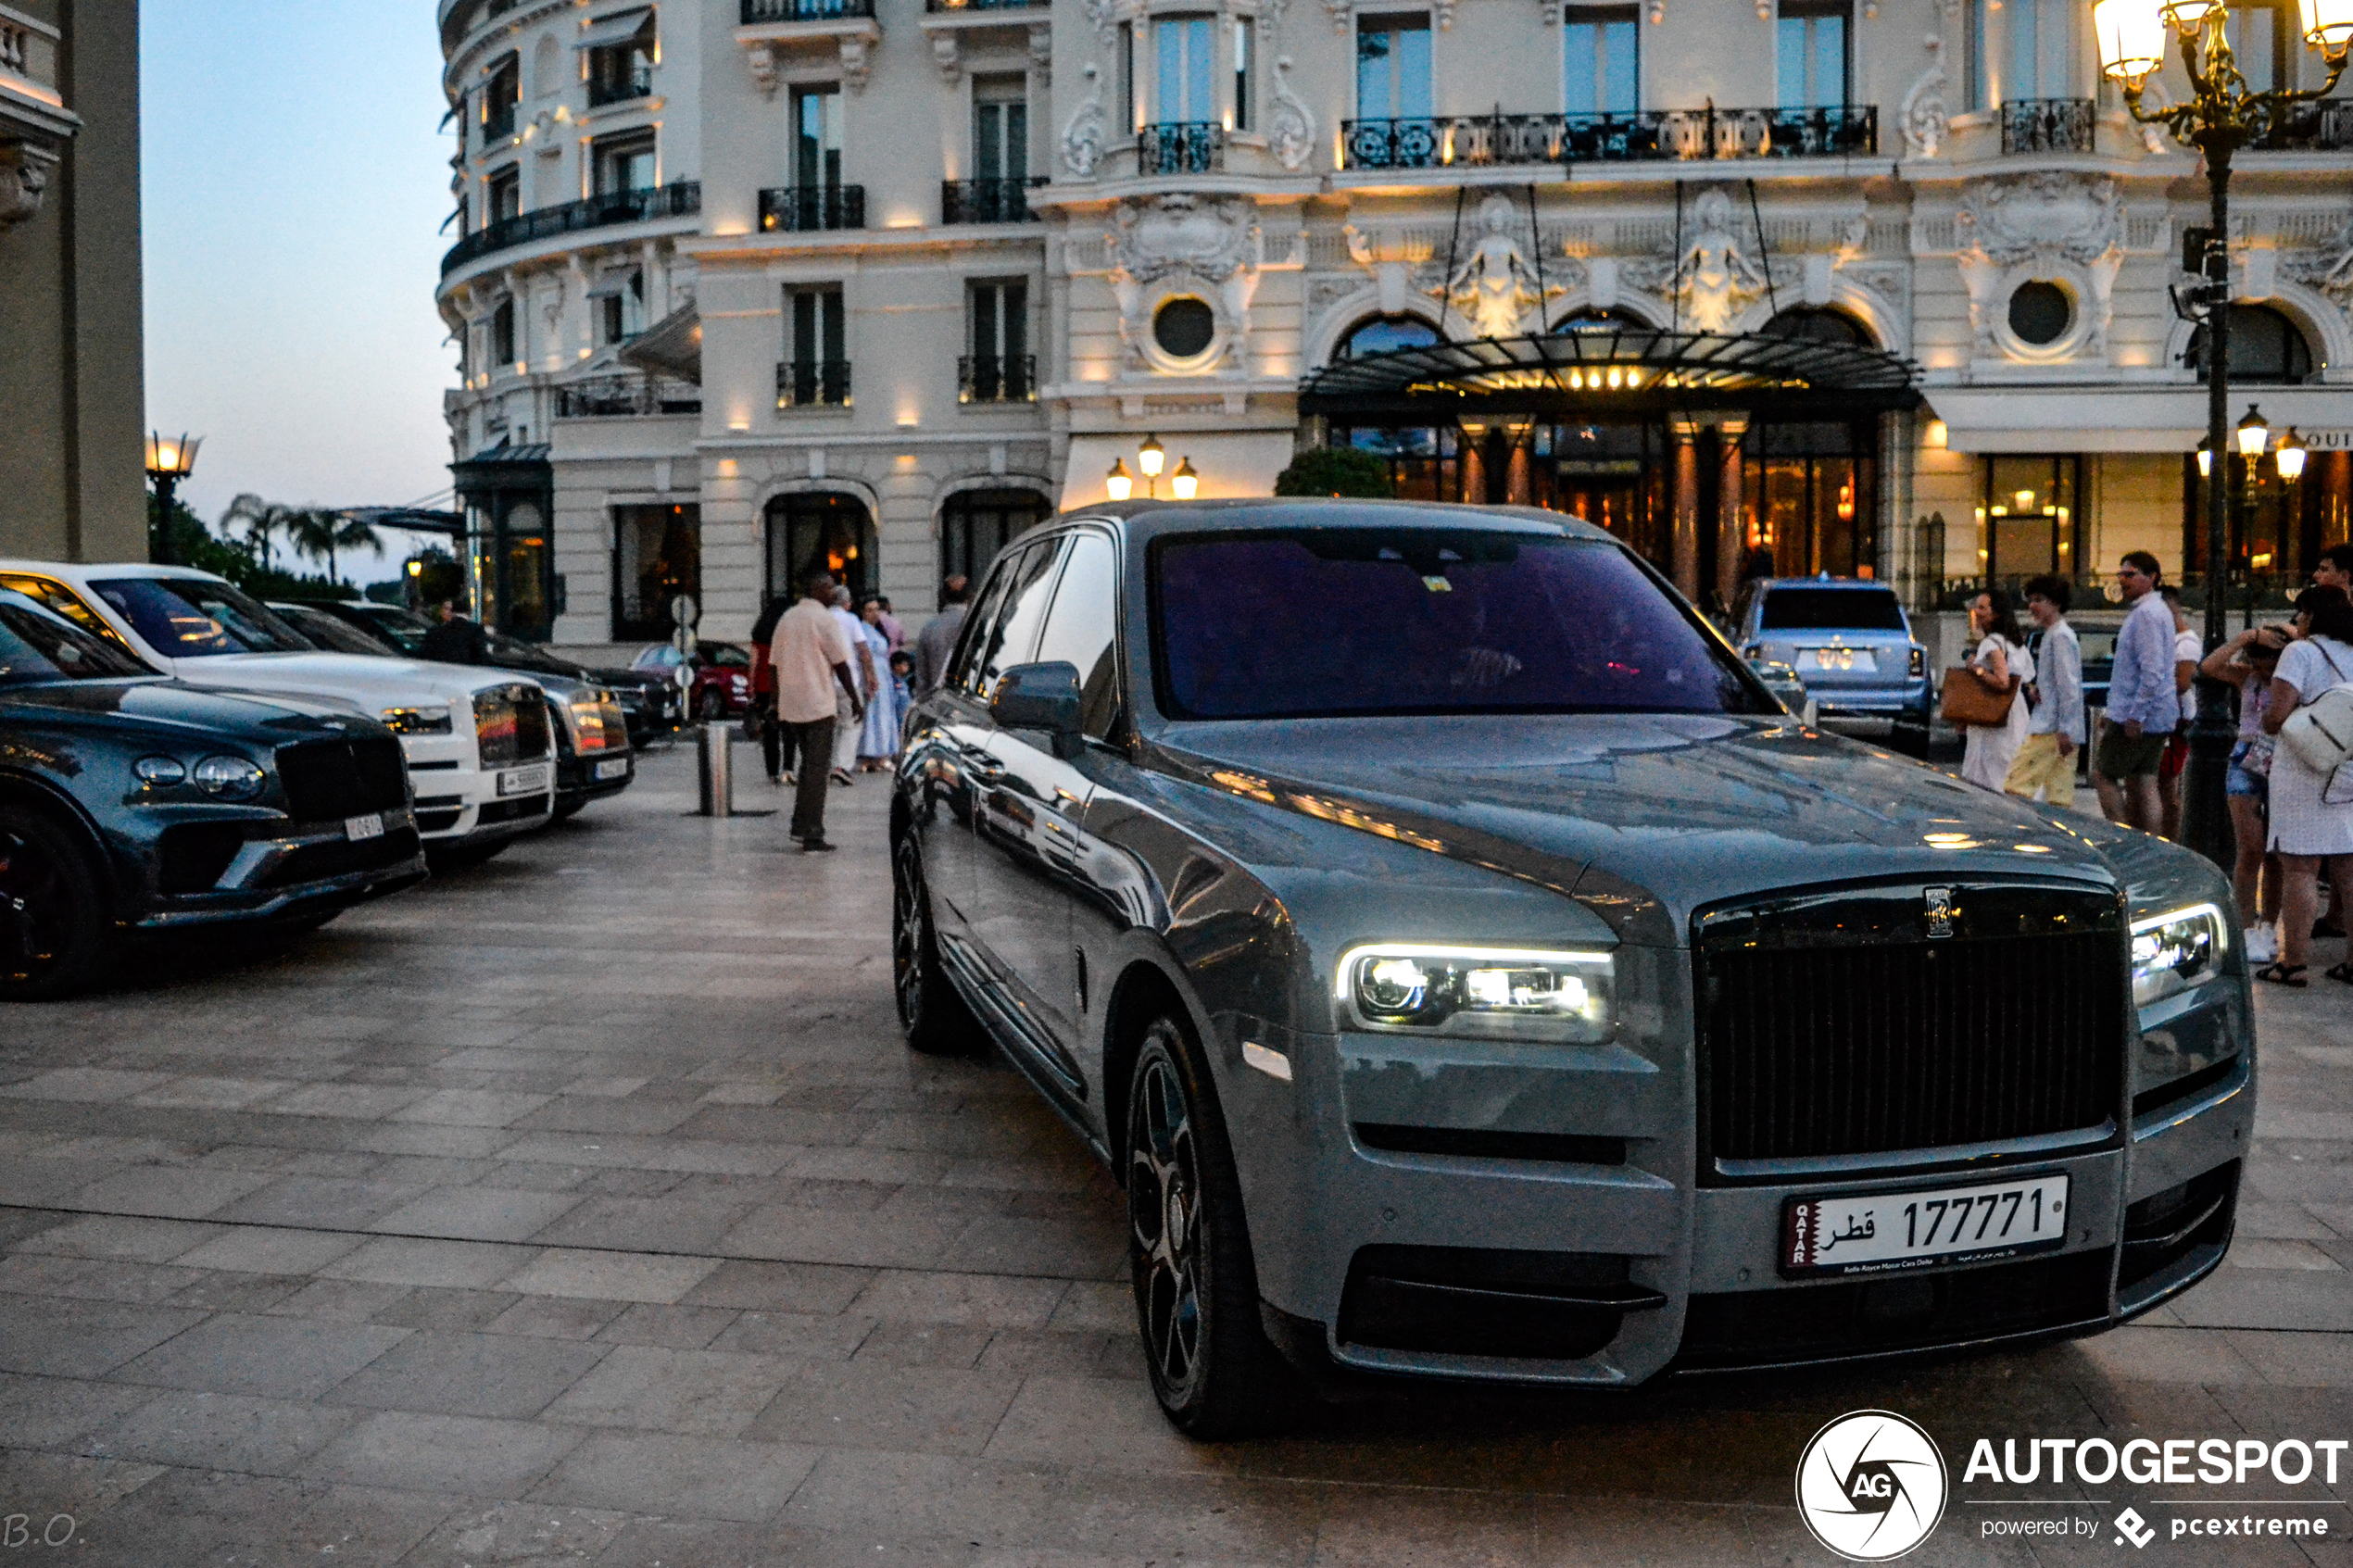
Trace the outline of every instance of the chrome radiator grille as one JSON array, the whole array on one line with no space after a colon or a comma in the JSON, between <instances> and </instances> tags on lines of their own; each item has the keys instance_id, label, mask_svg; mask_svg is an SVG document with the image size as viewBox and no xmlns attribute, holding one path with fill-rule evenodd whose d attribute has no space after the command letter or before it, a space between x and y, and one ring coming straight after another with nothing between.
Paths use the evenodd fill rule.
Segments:
<instances>
[{"instance_id":1,"label":"chrome radiator grille","mask_svg":"<svg viewBox=\"0 0 2353 1568\"><path fill-rule=\"evenodd\" d=\"M1694 936L1705 1180L1727 1176L1726 1161L1805 1160L1971 1145L2100 1128L2118 1115L2124 1047L2125 949L2120 909L2109 895L2014 886L1940 888L1950 916L1930 935L1931 889L1917 886L1795 897L1705 916Z\"/></svg>"}]
</instances>

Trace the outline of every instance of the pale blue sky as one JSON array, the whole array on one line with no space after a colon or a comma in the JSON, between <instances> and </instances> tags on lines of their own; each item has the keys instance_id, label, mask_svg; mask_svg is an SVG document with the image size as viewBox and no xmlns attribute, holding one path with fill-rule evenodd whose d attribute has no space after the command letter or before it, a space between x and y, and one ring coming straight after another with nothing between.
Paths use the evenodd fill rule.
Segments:
<instances>
[{"instance_id":1,"label":"pale blue sky","mask_svg":"<svg viewBox=\"0 0 2353 1568\"><path fill-rule=\"evenodd\" d=\"M242 490L285 503L403 504L447 487L449 455L440 397L455 381L456 352L434 307L453 143L435 130L443 115L434 0L142 0L146 395L150 427L207 438L183 498L210 521Z\"/></svg>"}]
</instances>

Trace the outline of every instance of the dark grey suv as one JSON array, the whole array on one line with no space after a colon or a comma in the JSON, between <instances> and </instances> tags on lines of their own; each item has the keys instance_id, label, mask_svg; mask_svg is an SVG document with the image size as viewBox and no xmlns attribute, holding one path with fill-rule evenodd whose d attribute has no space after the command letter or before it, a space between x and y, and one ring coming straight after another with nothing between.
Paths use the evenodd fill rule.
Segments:
<instances>
[{"instance_id":1,"label":"dark grey suv","mask_svg":"<svg viewBox=\"0 0 2353 1568\"><path fill-rule=\"evenodd\" d=\"M1125 1184L1135 1298L1154 1389L1172 1421L1200 1436L1238 1431L1262 1415L1275 1353L1309 1372L1626 1387L1667 1371L1817 1363L2091 1333L2146 1311L2216 1267L2228 1243L2255 1096L2247 981L2227 883L2203 859L2153 838L2057 818L1792 719L1657 573L1604 533L1549 512L1287 500L1128 507L1062 517L1007 548L975 603L945 687L912 713L892 809L897 1002L914 1047L945 1052L990 1035Z\"/></svg>"}]
</instances>

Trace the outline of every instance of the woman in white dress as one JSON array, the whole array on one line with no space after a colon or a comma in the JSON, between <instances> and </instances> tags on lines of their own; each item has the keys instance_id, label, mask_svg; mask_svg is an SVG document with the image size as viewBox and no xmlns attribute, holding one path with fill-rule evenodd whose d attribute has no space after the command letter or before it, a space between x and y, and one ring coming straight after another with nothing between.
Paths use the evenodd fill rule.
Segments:
<instances>
[{"instance_id":1,"label":"woman in white dress","mask_svg":"<svg viewBox=\"0 0 2353 1568\"><path fill-rule=\"evenodd\" d=\"M2321 861L2330 857L2337 909L2353 908L2353 779L2336 780L2306 765L2289 744L2274 750L2271 777L2268 847L2280 856L2283 876L2279 959L2257 972L2257 979L2296 987L2304 987ZM2260 721L2265 733L2277 736L2296 709L2336 686L2353 684L2353 604L2338 587L2313 587L2297 596L2298 624L2309 615L2309 632L2282 652ZM2353 963L2341 961L2325 972L2330 978L2353 985Z\"/></svg>"},{"instance_id":2,"label":"woman in white dress","mask_svg":"<svg viewBox=\"0 0 2353 1568\"><path fill-rule=\"evenodd\" d=\"M899 751L899 727L889 688L888 639L881 625L881 600L870 597L860 608L860 628L867 645L877 683L866 695L866 710L858 749L862 771L889 771Z\"/></svg>"},{"instance_id":3,"label":"woman in white dress","mask_svg":"<svg viewBox=\"0 0 2353 1568\"><path fill-rule=\"evenodd\" d=\"M2027 735L2031 714L2022 685L2034 678L2033 665L2007 595L1996 589L1978 595L1970 608L1971 633L1980 640L1969 663L1996 689L2007 686L2015 693L2005 724L1997 726L1969 725L1965 732L1964 781L2000 794L2010 764Z\"/></svg>"}]
</instances>

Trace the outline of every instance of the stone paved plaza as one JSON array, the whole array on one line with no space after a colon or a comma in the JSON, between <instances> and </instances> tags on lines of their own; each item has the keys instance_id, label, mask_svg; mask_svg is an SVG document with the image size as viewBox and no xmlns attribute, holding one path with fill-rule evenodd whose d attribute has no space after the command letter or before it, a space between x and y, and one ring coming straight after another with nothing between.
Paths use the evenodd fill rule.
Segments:
<instances>
[{"instance_id":1,"label":"stone paved plaza","mask_svg":"<svg viewBox=\"0 0 2353 1568\"><path fill-rule=\"evenodd\" d=\"M782 818L694 819L689 754L652 757L640 787L488 865L348 916L288 953L231 964L195 953L82 1001L0 1014L0 1563L749 1565L1477 1564L1829 1562L1791 1506L1795 1457L1826 1418L1872 1405L1919 1419L1943 1445L1959 1499L2068 1497L2073 1488L1961 1486L1961 1461L1977 1437L2353 1436L2353 995L2322 981L2301 997L2266 990L2262 1133L2231 1265L2157 1320L2085 1343L1896 1371L1689 1382L1607 1400L1428 1395L1309 1411L1278 1437L1196 1448L1164 1428L1142 1377L1125 1287L1118 1193L1007 1067L911 1058L890 1020L881 780L835 795L838 856L790 853ZM2199 1500L2328 1499L2329 1542L2156 1543L2153 1559L2238 1563L2347 1561L2352 1466L2336 1486L2206 1487ZM1959 1502L1914 1562L2112 1561L2109 1534L2042 1548L1982 1536L1982 1518L2021 1514ZM2162 1524L2171 1488L2100 1489Z\"/></svg>"}]
</instances>

